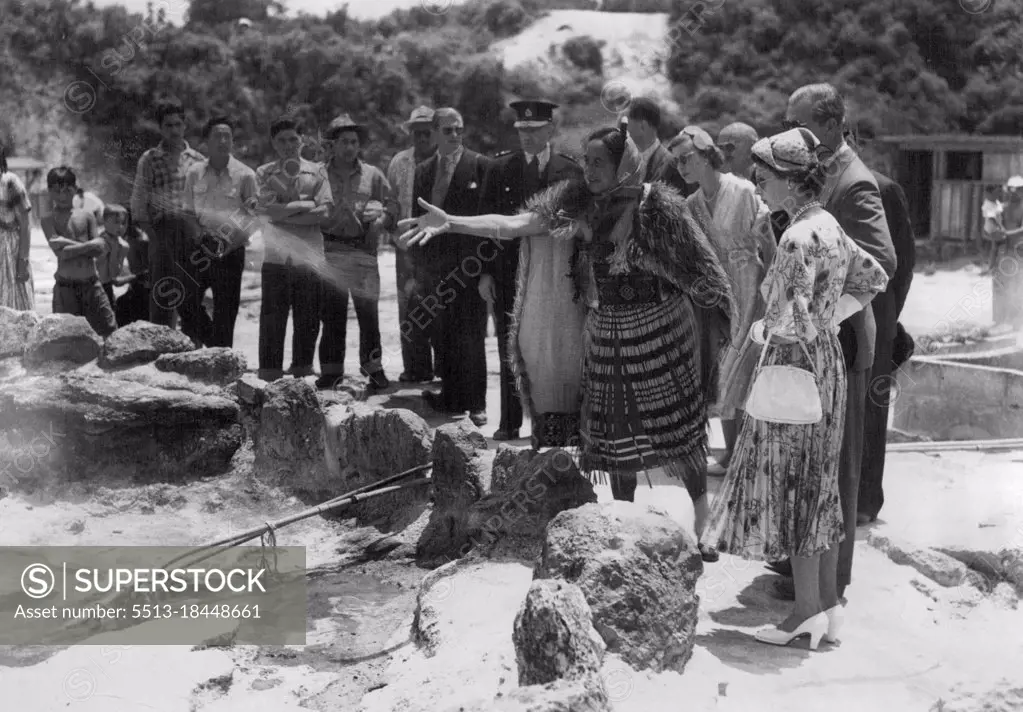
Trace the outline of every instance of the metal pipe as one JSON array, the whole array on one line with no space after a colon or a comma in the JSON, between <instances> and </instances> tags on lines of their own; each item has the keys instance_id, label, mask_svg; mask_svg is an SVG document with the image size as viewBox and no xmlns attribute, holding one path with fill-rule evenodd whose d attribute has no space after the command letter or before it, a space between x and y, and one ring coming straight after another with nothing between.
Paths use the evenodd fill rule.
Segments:
<instances>
[{"instance_id":1,"label":"metal pipe","mask_svg":"<svg viewBox=\"0 0 1023 712\"><path fill-rule=\"evenodd\" d=\"M981 451L985 452L1013 450L1023 450L1023 438L1012 438L1008 439L999 439L964 441L928 441L893 443L887 445L887 452L927 452L950 451Z\"/></svg>"}]
</instances>

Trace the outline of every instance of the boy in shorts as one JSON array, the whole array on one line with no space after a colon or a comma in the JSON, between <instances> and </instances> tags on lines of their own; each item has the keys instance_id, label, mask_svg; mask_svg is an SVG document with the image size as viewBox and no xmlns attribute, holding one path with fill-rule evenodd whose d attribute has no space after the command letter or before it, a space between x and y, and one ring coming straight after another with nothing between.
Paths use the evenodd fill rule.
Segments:
<instances>
[{"instance_id":1,"label":"boy in shorts","mask_svg":"<svg viewBox=\"0 0 1023 712\"><path fill-rule=\"evenodd\" d=\"M58 259L53 298L53 313L66 313L85 317L96 332L105 338L117 329L113 311L99 278L95 258L104 256L108 248L105 239L100 235L95 214L82 209L74 209L73 202L77 188L77 178L70 168L64 166L50 170L47 176L47 186L53 208L51 214L40 221L45 237Z\"/></svg>"}]
</instances>

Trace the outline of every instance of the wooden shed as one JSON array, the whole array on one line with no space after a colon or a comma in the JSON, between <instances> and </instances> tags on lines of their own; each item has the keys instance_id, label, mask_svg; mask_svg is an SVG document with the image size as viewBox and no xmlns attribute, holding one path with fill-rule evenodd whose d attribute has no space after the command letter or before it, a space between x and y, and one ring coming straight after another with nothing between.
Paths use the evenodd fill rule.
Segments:
<instances>
[{"instance_id":1,"label":"wooden shed","mask_svg":"<svg viewBox=\"0 0 1023 712\"><path fill-rule=\"evenodd\" d=\"M1002 186L1010 176L1023 175L1023 137L1011 136L949 135L902 135L876 138L877 143L886 144L895 154L895 178L903 188L908 200L916 238L969 243L978 241L982 230L981 207L986 186Z\"/></svg>"}]
</instances>

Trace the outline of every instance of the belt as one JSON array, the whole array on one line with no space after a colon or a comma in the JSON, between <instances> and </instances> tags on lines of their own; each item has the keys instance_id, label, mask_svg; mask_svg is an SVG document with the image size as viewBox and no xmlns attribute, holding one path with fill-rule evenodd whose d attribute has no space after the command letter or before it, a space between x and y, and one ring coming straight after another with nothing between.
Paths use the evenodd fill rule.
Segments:
<instances>
[{"instance_id":1,"label":"belt","mask_svg":"<svg viewBox=\"0 0 1023 712\"><path fill-rule=\"evenodd\" d=\"M363 243L365 238L365 235L351 236L344 236L323 232L322 234L325 242L340 244L359 245Z\"/></svg>"},{"instance_id":2,"label":"belt","mask_svg":"<svg viewBox=\"0 0 1023 712\"><path fill-rule=\"evenodd\" d=\"M89 286L100 282L98 277L92 277L80 279L73 279L62 277L55 277L55 283L57 286L70 287Z\"/></svg>"},{"instance_id":3,"label":"belt","mask_svg":"<svg viewBox=\"0 0 1023 712\"><path fill-rule=\"evenodd\" d=\"M663 298L660 282L657 278L645 275L640 276L621 276L600 281L598 285L599 302L601 306L630 306L644 304L656 304L661 302Z\"/></svg>"}]
</instances>

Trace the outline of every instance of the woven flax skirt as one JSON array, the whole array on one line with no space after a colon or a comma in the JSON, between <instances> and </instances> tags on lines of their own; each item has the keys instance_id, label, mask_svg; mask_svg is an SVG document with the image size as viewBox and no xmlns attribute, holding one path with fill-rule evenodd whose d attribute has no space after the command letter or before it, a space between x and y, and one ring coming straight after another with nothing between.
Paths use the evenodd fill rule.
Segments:
<instances>
[{"instance_id":1,"label":"woven flax skirt","mask_svg":"<svg viewBox=\"0 0 1023 712\"><path fill-rule=\"evenodd\" d=\"M672 295L657 303L598 308L590 317L584 386L582 470L595 481L663 466L671 476L682 478L694 499L706 492L707 412L699 379L698 333L691 304L685 296Z\"/></svg>"}]
</instances>

